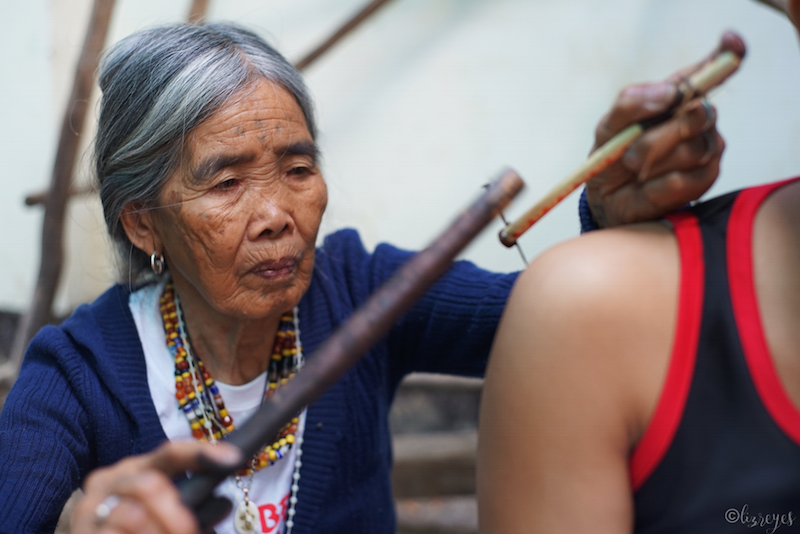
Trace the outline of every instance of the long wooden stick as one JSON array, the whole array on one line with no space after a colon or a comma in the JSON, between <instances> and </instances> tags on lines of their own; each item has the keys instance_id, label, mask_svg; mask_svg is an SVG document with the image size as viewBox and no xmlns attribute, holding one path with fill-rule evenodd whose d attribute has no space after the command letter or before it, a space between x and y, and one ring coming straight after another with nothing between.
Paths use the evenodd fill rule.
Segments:
<instances>
[{"instance_id":1,"label":"long wooden stick","mask_svg":"<svg viewBox=\"0 0 800 534\"><path fill-rule=\"evenodd\" d=\"M62 121L59 143L53 168L50 186L45 199L45 211L42 230L41 260L35 293L29 308L22 318L16 332L9 360L0 370L0 398L4 397L3 391L16 376L23 355L28 343L36 332L51 320L52 303L60 276L63 260L63 227L70 185L79 148L80 136L83 130L100 54L105 42L115 0L95 0L83 47L77 65L72 89Z\"/></svg>"},{"instance_id":2,"label":"long wooden stick","mask_svg":"<svg viewBox=\"0 0 800 534\"><path fill-rule=\"evenodd\" d=\"M373 0L363 8L337 30L327 39L295 64L297 70L302 71L322 55L330 48L375 12L381 7L386 4L390 0Z\"/></svg>"},{"instance_id":3,"label":"long wooden stick","mask_svg":"<svg viewBox=\"0 0 800 534\"><path fill-rule=\"evenodd\" d=\"M189 23L198 24L202 24L205 20L209 4L209 0L192 0L189 11L187 19Z\"/></svg>"},{"instance_id":4,"label":"long wooden stick","mask_svg":"<svg viewBox=\"0 0 800 534\"><path fill-rule=\"evenodd\" d=\"M455 257L508 203L523 187L522 179L513 171L506 169L484 193L466 210L429 246L406 263L357 310L307 361L302 371L263 404L251 418L231 435L227 442L240 448L244 458L250 458L266 443L275 436L282 426L299 411L317 398L363 356L367 349L386 334L399 317L443 274ZM212 494L214 488L237 469L195 475L180 485L185 504L198 511Z\"/></svg>"},{"instance_id":5,"label":"long wooden stick","mask_svg":"<svg viewBox=\"0 0 800 534\"><path fill-rule=\"evenodd\" d=\"M629 126L591 154L587 160L579 168L556 185L525 213L502 230L499 236L501 242L508 247L514 246L518 238L575 189L620 159L627 149L647 128L668 120L692 99L703 95L721 83L737 70L742 58L732 51L726 50L689 77L688 81L681 85L675 104L666 114Z\"/></svg>"}]
</instances>

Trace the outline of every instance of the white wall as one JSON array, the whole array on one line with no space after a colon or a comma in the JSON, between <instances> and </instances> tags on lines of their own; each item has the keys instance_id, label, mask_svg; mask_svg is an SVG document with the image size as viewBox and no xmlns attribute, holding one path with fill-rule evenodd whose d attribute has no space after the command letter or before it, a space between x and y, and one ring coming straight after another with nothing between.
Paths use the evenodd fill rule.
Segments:
<instances>
[{"instance_id":1,"label":"white wall","mask_svg":"<svg viewBox=\"0 0 800 534\"><path fill-rule=\"evenodd\" d=\"M711 195L800 172L800 98L800 52L791 26L777 14L750 0L395 0L308 70L306 77L318 107L324 167L332 200L323 226L324 232L349 225L358 228L369 246L384 240L409 248L422 248L501 167L511 165L527 180L527 191L506 213L513 218L582 161L590 148L595 124L624 84L662 78L710 52L724 28L740 30L750 48L741 72L711 98L720 110L719 126L728 143L721 176ZM89 0L0 0L0 20L7 21L0 35L1 53L0 115L4 118L0 156L3 165L0 216L4 262L0 262L0 308L21 309L31 296L38 268L41 210L22 206L24 196L47 185L59 126L90 4ZM367 0L211 0L209 19L243 22L263 34L292 60L298 59ZM91 298L109 284L114 270L105 257L103 229L95 198L74 201L69 216L69 263L57 304L62 311ZM188 10L189 1L117 0L110 41L152 24L181 20ZM520 240L528 257L578 232L575 193ZM499 223L472 245L465 256L490 269L515 270L523 266L516 252L502 247L496 239ZM84 167L80 180L89 179Z\"/></svg>"}]
</instances>

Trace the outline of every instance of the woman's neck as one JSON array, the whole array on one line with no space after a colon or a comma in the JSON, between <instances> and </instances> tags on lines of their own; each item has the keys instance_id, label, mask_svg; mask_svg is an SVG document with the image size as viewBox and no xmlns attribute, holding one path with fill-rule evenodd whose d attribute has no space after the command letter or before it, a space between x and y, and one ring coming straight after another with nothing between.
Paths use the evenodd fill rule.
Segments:
<instances>
[{"instance_id":1,"label":"woman's neck","mask_svg":"<svg viewBox=\"0 0 800 534\"><path fill-rule=\"evenodd\" d=\"M174 280L176 293L179 299L187 331L193 352L203 363L206 369L216 381L232 385L245 384L253 380L268 369L275 337L283 310L279 310L273 315L258 319L244 319L221 314L210 305L207 300L185 281Z\"/></svg>"}]
</instances>

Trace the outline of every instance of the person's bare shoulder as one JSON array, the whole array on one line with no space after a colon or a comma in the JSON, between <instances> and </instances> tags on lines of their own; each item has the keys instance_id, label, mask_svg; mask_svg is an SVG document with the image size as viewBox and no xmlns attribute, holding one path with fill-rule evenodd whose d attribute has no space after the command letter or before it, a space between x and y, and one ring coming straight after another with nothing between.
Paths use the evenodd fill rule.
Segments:
<instances>
[{"instance_id":1,"label":"person's bare shoulder","mask_svg":"<svg viewBox=\"0 0 800 534\"><path fill-rule=\"evenodd\" d=\"M482 532L534 532L590 531L602 534L631 532L632 502L627 464L631 448L641 434L657 400L669 358L674 322L679 270L676 241L667 227L655 224L595 232L559 245L539 256L519 278L501 322L489 364L482 398L479 447L478 484Z\"/></svg>"},{"instance_id":2,"label":"person's bare shoulder","mask_svg":"<svg viewBox=\"0 0 800 534\"><path fill-rule=\"evenodd\" d=\"M497 341L499 349L507 337L516 347L505 352L517 354L517 358L534 357L555 374L576 374L575 368L586 370L575 380L584 380L587 385L601 383L618 392L628 413L625 417L635 436L641 432L657 399L669 359L676 320L680 266L677 244L673 234L665 223L649 223L589 233L555 246L536 259L520 277L510 299Z\"/></svg>"}]
</instances>

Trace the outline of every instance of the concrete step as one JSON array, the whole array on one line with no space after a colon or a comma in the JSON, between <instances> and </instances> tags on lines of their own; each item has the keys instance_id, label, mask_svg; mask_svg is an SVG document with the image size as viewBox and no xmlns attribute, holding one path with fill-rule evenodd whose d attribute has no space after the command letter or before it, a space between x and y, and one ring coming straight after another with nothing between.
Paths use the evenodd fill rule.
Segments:
<instances>
[{"instance_id":1,"label":"concrete step","mask_svg":"<svg viewBox=\"0 0 800 534\"><path fill-rule=\"evenodd\" d=\"M411 374L401 384L396 395L390 414L390 427L394 436L413 433L460 431L473 430L477 428L482 380L478 379L429 374Z\"/></svg>"},{"instance_id":2,"label":"concrete step","mask_svg":"<svg viewBox=\"0 0 800 534\"><path fill-rule=\"evenodd\" d=\"M394 449L394 461L392 481L395 498L428 497L475 494L475 464L477 449L477 431L439 433L411 434L396 436L393 441Z\"/></svg>"},{"instance_id":3,"label":"concrete step","mask_svg":"<svg viewBox=\"0 0 800 534\"><path fill-rule=\"evenodd\" d=\"M396 501L397 519L398 523L397 534L478 534L478 515L477 502L474 496L454 496L452 497L421 499L404 499Z\"/></svg>"}]
</instances>

